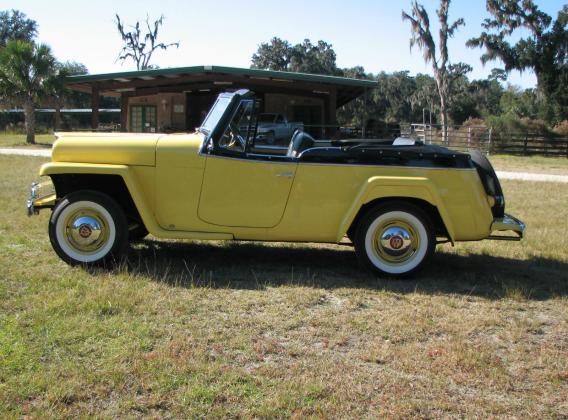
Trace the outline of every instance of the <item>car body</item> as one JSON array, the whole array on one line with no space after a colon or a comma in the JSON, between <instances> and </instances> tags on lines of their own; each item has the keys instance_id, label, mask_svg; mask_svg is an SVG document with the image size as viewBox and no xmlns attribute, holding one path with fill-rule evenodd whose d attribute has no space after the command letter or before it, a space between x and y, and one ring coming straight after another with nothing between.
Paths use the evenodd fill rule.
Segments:
<instances>
[{"instance_id":1,"label":"car body","mask_svg":"<svg viewBox=\"0 0 568 420\"><path fill-rule=\"evenodd\" d=\"M304 130L304 125L300 122L289 122L284 115L277 113L263 113L258 116L257 141L262 141L267 144L281 144L283 141L287 147L293 133L297 130Z\"/></svg>"},{"instance_id":2,"label":"car body","mask_svg":"<svg viewBox=\"0 0 568 420\"><path fill-rule=\"evenodd\" d=\"M72 133L60 135L53 146L52 161L41 166L40 175L51 177L55 192L47 195L39 193L37 184L28 203L30 215L44 208L53 208L49 231L52 244L59 256L70 264L100 264L120 256L129 241L150 233L157 238L338 243L350 239L363 263L380 274L407 275L420 268L432 253L437 243L480 240L490 238L521 239L525 225L504 213L504 198L497 178L488 161L479 153L467 154L404 139L385 141L354 140L318 142L300 130L295 133L285 156L265 154L255 149L254 127L257 102L248 91L220 94L199 131L189 134L98 134ZM513 235L503 236L501 231L512 231Z\"/></svg>"}]
</instances>

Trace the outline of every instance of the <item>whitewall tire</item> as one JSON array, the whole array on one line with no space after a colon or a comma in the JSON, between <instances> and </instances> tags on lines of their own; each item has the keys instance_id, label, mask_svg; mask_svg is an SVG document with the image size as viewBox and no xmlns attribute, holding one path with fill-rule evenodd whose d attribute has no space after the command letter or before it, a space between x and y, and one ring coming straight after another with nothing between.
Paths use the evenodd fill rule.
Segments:
<instances>
[{"instance_id":1,"label":"whitewall tire","mask_svg":"<svg viewBox=\"0 0 568 420\"><path fill-rule=\"evenodd\" d=\"M65 196L54 208L49 225L49 234L51 243L57 255L70 265L102 265L117 261L123 253L128 242L128 233L125 215L121 208L113 199L106 195L95 191L78 191Z\"/></svg>"},{"instance_id":2,"label":"whitewall tire","mask_svg":"<svg viewBox=\"0 0 568 420\"><path fill-rule=\"evenodd\" d=\"M354 241L356 253L362 264L379 274L392 277L402 277L410 275L420 269L432 255L435 249L436 241L433 227L429 217L421 208L406 202L391 202L374 207L360 221L356 229Z\"/></svg>"}]
</instances>

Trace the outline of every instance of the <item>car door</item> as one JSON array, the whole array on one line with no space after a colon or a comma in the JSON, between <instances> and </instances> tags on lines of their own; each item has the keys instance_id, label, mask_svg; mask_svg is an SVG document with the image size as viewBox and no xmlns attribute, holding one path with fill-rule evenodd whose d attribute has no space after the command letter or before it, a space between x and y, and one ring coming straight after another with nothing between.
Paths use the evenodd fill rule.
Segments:
<instances>
[{"instance_id":1,"label":"car door","mask_svg":"<svg viewBox=\"0 0 568 420\"><path fill-rule=\"evenodd\" d=\"M224 156L212 154L207 155L198 210L198 215L200 219L208 223L224 226L261 228L270 228L278 225L284 213L296 171L297 163L284 157L269 157L242 153L240 156Z\"/></svg>"}]
</instances>

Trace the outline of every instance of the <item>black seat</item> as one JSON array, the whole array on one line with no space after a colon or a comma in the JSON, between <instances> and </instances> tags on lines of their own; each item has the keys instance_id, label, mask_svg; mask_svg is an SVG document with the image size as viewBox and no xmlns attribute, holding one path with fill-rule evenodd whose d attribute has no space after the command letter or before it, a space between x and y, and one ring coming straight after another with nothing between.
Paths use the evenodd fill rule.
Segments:
<instances>
[{"instance_id":1,"label":"black seat","mask_svg":"<svg viewBox=\"0 0 568 420\"><path fill-rule=\"evenodd\" d=\"M303 131L297 129L292 136L287 153L286 157L297 157L305 150L314 147L315 143L315 139L311 136Z\"/></svg>"}]
</instances>

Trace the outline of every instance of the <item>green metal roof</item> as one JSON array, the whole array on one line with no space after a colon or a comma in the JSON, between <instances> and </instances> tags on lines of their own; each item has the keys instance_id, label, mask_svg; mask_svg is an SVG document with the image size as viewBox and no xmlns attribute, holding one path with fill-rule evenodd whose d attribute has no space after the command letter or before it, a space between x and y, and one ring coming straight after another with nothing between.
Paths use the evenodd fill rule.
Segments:
<instances>
[{"instance_id":1,"label":"green metal roof","mask_svg":"<svg viewBox=\"0 0 568 420\"><path fill-rule=\"evenodd\" d=\"M365 87L373 88L377 86L377 81L324 75L278 71L218 66L193 66L189 67L170 68L123 72L70 76L66 78L67 83L73 84L78 83L100 82L108 80L125 79L142 79L152 77L179 75L187 75L209 73L227 74L239 76L258 77L273 79L333 84L342 86Z\"/></svg>"}]
</instances>

